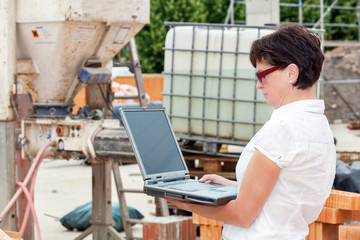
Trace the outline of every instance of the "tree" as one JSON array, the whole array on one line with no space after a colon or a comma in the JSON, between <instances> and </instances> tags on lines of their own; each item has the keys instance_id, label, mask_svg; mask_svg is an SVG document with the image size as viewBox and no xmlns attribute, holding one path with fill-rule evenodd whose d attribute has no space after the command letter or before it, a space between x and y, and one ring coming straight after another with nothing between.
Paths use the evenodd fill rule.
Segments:
<instances>
[{"instance_id":1,"label":"tree","mask_svg":"<svg viewBox=\"0 0 360 240\"><path fill-rule=\"evenodd\" d=\"M163 50L165 37L168 30L164 24L165 21L188 22L206 22L206 16L203 5L200 0L151 0L150 9L150 23L142 29L140 33L136 35L136 40L138 48L139 56L142 66L142 71L146 73L159 73L163 71L163 63L164 55Z\"/></svg>"},{"instance_id":2,"label":"tree","mask_svg":"<svg viewBox=\"0 0 360 240\"><path fill-rule=\"evenodd\" d=\"M206 23L224 23L226 16L230 0L151 0L150 5L150 24L146 25L136 36L136 41L143 72L146 73L161 73L163 69L164 53L163 49L166 35L168 29L164 24L164 22L183 22ZM236 17L245 19L245 6L238 6L235 10Z\"/></svg>"},{"instance_id":3,"label":"tree","mask_svg":"<svg viewBox=\"0 0 360 240\"><path fill-rule=\"evenodd\" d=\"M330 40L356 40L358 37L358 27L351 27L325 26L325 39ZM354 10L342 9L332 9L327 15L324 19L324 23L354 24L357 24L357 12L354 7ZM303 7L303 24L311 28L320 18L320 8L310 7ZM298 8L292 7L281 7L280 10L281 22L299 22L298 12ZM339 6L356 7L359 1L355 0L339 0L335 6ZM305 5L320 5L320 0L304 0L303 3ZM281 0L280 3L298 3L298 0ZM335 0L324 0L324 5L329 6Z\"/></svg>"},{"instance_id":4,"label":"tree","mask_svg":"<svg viewBox=\"0 0 360 240\"><path fill-rule=\"evenodd\" d=\"M168 29L163 23L167 21L178 22L211 23L224 23L229 5L230 0L151 0L150 5L150 24L146 25L136 36L136 40L143 73L161 73L163 69L164 53L163 49L166 35ZM358 37L358 27L334 27L326 26L325 39L330 40L356 40ZM357 10L351 10L332 9L330 13L324 19L324 23L338 23L357 24ZM303 7L303 24L309 27L320 19L320 9L312 7ZM298 8L282 6L280 9L281 22L299 22ZM234 11L234 15L236 22L245 20L245 4L235 4ZM358 0L339 0L336 6L357 6ZM319 5L321 0L303 0L303 5ZM280 0L281 3L299 3L299 0ZM324 5L329 5L335 0L324 0Z\"/></svg>"}]
</instances>

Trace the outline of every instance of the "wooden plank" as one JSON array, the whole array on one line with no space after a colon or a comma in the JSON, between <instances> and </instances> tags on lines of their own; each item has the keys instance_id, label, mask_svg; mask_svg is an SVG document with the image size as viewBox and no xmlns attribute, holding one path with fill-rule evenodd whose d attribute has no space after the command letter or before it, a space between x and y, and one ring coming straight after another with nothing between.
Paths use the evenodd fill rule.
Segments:
<instances>
[{"instance_id":1,"label":"wooden plank","mask_svg":"<svg viewBox=\"0 0 360 240\"><path fill-rule=\"evenodd\" d=\"M221 239L222 233L222 227L218 226L206 225L201 225L200 228L200 240L217 240Z\"/></svg>"},{"instance_id":2,"label":"wooden plank","mask_svg":"<svg viewBox=\"0 0 360 240\"><path fill-rule=\"evenodd\" d=\"M360 129L360 121L353 121L355 122L351 122L346 126L350 129Z\"/></svg>"},{"instance_id":3,"label":"wooden plank","mask_svg":"<svg viewBox=\"0 0 360 240\"><path fill-rule=\"evenodd\" d=\"M203 217L197 214L193 213L193 223L203 225L207 225L220 226L222 227L224 223L220 221L218 221L211 219Z\"/></svg>"},{"instance_id":4,"label":"wooden plank","mask_svg":"<svg viewBox=\"0 0 360 240\"><path fill-rule=\"evenodd\" d=\"M221 238L222 234L222 228L224 223L222 222L203 217L199 215L195 214L193 214L193 223L201 225L200 226L200 240L217 240Z\"/></svg>"},{"instance_id":5,"label":"wooden plank","mask_svg":"<svg viewBox=\"0 0 360 240\"><path fill-rule=\"evenodd\" d=\"M358 210L346 210L334 208L324 207L321 212L317 220L315 221L319 222L335 224L341 224L347 222L356 221L360 220L360 211Z\"/></svg>"},{"instance_id":6,"label":"wooden plank","mask_svg":"<svg viewBox=\"0 0 360 240\"><path fill-rule=\"evenodd\" d=\"M360 210L360 194L358 193L354 193L345 191L335 190L331 190L331 193L324 206L333 208L349 210Z\"/></svg>"},{"instance_id":7,"label":"wooden plank","mask_svg":"<svg viewBox=\"0 0 360 240\"><path fill-rule=\"evenodd\" d=\"M339 240L355 240L360 239L360 223L354 223L356 224L351 224L343 225L339 226L339 230L338 237Z\"/></svg>"},{"instance_id":8,"label":"wooden plank","mask_svg":"<svg viewBox=\"0 0 360 240\"><path fill-rule=\"evenodd\" d=\"M203 163L203 168L205 173L214 173L221 172L221 163L216 161L202 161Z\"/></svg>"},{"instance_id":9,"label":"wooden plank","mask_svg":"<svg viewBox=\"0 0 360 240\"><path fill-rule=\"evenodd\" d=\"M337 158L346 163L350 163L354 161L360 161L360 152L350 151L337 151L336 155L337 157Z\"/></svg>"},{"instance_id":10,"label":"wooden plank","mask_svg":"<svg viewBox=\"0 0 360 240\"><path fill-rule=\"evenodd\" d=\"M338 240L338 224L330 224L318 222L315 222L309 225L309 234L306 238L306 240Z\"/></svg>"},{"instance_id":11,"label":"wooden plank","mask_svg":"<svg viewBox=\"0 0 360 240\"><path fill-rule=\"evenodd\" d=\"M184 157L187 163L191 178L192 177L201 177L206 174L217 174L226 178L232 179L236 179L235 168L239 158L233 158L220 156L198 155L193 154L185 155L184 153ZM194 162L197 161L197 164Z\"/></svg>"}]
</instances>

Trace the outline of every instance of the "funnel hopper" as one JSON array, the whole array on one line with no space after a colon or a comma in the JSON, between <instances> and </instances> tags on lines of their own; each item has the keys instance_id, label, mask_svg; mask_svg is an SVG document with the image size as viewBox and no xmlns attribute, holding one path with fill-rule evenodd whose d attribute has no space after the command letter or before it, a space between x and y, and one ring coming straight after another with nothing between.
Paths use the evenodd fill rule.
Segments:
<instances>
[{"instance_id":1,"label":"funnel hopper","mask_svg":"<svg viewBox=\"0 0 360 240\"><path fill-rule=\"evenodd\" d=\"M78 80L78 76L85 63L90 59L94 59L100 65L104 67L141 29L149 20L149 1L104 0L100 1L79 0L75 1L53 0L39 0L33 1L17 0L17 55L18 59L17 70L18 80L36 100L36 105L67 106L72 104L74 96L80 91L85 84Z\"/></svg>"}]
</instances>

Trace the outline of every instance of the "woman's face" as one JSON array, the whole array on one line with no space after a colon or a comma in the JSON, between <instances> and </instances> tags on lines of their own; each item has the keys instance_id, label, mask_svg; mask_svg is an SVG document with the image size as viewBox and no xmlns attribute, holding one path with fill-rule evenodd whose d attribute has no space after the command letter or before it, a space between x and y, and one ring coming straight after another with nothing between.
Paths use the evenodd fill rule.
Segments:
<instances>
[{"instance_id":1,"label":"woman's face","mask_svg":"<svg viewBox=\"0 0 360 240\"><path fill-rule=\"evenodd\" d=\"M257 89L261 90L268 104L277 108L282 106L288 103L290 96L292 85L289 81L288 73L287 68L277 70L265 76L262 80L262 82L258 81L256 87ZM258 73L271 68L275 67L264 62L258 62L256 66L256 70Z\"/></svg>"}]
</instances>

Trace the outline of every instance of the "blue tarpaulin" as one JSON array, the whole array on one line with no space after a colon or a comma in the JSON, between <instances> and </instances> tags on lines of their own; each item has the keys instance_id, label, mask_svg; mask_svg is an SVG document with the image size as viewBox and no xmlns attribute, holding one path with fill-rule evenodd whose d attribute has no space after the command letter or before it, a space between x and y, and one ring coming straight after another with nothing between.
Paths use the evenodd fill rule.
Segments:
<instances>
[{"instance_id":1,"label":"blue tarpaulin","mask_svg":"<svg viewBox=\"0 0 360 240\"><path fill-rule=\"evenodd\" d=\"M85 230L91 226L90 221L92 217L92 201L85 204L75 208L74 210L70 212L60 219L61 224L66 228L70 230L74 230L75 229L81 231ZM112 218L114 222L114 228L119 232L124 231L124 228L120 211L120 207L118 203L112 203ZM141 219L144 217L139 211L132 207L128 206L129 216L133 219Z\"/></svg>"}]
</instances>

